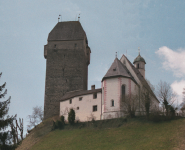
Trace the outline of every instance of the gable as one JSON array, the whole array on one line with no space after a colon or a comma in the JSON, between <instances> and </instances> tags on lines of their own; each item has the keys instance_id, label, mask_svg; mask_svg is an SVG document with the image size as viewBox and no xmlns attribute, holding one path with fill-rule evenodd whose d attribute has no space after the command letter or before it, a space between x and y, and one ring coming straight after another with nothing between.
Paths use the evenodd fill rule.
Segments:
<instances>
[{"instance_id":1,"label":"gable","mask_svg":"<svg viewBox=\"0 0 185 150\"><path fill-rule=\"evenodd\" d=\"M115 58L115 59L111 66L103 78L102 81L107 78L111 78L121 76L123 77L130 78L135 82L137 83L132 76L132 75L126 67L121 62L118 58Z\"/></svg>"}]
</instances>

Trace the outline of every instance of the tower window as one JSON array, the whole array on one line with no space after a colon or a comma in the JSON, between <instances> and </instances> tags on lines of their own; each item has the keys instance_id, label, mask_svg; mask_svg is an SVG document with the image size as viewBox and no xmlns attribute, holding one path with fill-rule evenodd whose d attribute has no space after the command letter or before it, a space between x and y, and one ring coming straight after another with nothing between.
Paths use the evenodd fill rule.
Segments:
<instances>
[{"instance_id":1,"label":"tower window","mask_svg":"<svg viewBox=\"0 0 185 150\"><path fill-rule=\"evenodd\" d=\"M97 105L94 105L93 108L93 112L97 111Z\"/></svg>"},{"instance_id":2,"label":"tower window","mask_svg":"<svg viewBox=\"0 0 185 150\"><path fill-rule=\"evenodd\" d=\"M125 99L125 85L122 85L122 101L126 100Z\"/></svg>"},{"instance_id":3,"label":"tower window","mask_svg":"<svg viewBox=\"0 0 185 150\"><path fill-rule=\"evenodd\" d=\"M114 107L114 100L111 100L111 107Z\"/></svg>"},{"instance_id":4,"label":"tower window","mask_svg":"<svg viewBox=\"0 0 185 150\"><path fill-rule=\"evenodd\" d=\"M72 99L70 99L69 102L69 104L72 104Z\"/></svg>"},{"instance_id":5,"label":"tower window","mask_svg":"<svg viewBox=\"0 0 185 150\"><path fill-rule=\"evenodd\" d=\"M139 68L139 64L137 64L137 68Z\"/></svg>"}]
</instances>

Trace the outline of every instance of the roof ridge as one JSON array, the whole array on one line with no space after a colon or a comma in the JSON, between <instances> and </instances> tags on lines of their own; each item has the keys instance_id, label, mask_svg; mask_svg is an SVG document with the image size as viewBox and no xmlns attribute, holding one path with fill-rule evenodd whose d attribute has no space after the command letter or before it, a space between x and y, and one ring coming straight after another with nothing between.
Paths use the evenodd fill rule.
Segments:
<instances>
[{"instance_id":1,"label":"roof ridge","mask_svg":"<svg viewBox=\"0 0 185 150\"><path fill-rule=\"evenodd\" d=\"M118 60L119 62L118 58L116 58L117 62L116 60L118 70L118 74L121 74L118 64Z\"/></svg>"}]
</instances>

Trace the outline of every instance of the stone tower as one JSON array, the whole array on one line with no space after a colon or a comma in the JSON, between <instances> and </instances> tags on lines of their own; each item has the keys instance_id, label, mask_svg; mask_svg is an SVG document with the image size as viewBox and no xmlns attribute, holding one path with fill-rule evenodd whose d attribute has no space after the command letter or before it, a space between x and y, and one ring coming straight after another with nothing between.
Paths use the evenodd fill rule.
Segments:
<instances>
[{"instance_id":1,"label":"stone tower","mask_svg":"<svg viewBox=\"0 0 185 150\"><path fill-rule=\"evenodd\" d=\"M139 51L139 55L135 58L133 63L135 67L136 68L140 71L141 75L145 78L145 65L146 63L143 57L140 56L140 52Z\"/></svg>"},{"instance_id":2,"label":"stone tower","mask_svg":"<svg viewBox=\"0 0 185 150\"><path fill-rule=\"evenodd\" d=\"M90 55L91 51L88 45L88 42L85 31L83 29L79 21L71 21L67 22L58 22L49 34L47 43L44 47L44 56L46 60L46 73L45 88L44 111L44 117L45 119L55 115L59 115L59 101L66 92L77 90L87 90L88 78L88 66L90 63Z\"/></svg>"}]
</instances>

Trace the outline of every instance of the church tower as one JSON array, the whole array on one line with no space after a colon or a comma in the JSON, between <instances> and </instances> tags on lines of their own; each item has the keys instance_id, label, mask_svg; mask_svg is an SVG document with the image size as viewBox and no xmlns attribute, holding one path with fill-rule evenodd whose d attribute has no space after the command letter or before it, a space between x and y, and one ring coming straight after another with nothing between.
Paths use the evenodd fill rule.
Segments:
<instances>
[{"instance_id":1,"label":"church tower","mask_svg":"<svg viewBox=\"0 0 185 150\"><path fill-rule=\"evenodd\" d=\"M139 51L139 55L135 58L133 63L136 69L137 68L138 69L143 77L144 79L145 77L145 65L146 63L143 57L140 56L140 52Z\"/></svg>"},{"instance_id":2,"label":"church tower","mask_svg":"<svg viewBox=\"0 0 185 150\"><path fill-rule=\"evenodd\" d=\"M47 41L48 41L44 48L44 56L46 60L46 71L45 88L44 111L44 117L45 119L55 115L59 115L59 101L66 92L77 90L87 90L88 78L88 66L90 63L90 55L91 51L88 45L88 42L85 31L83 29L79 21L70 21L68 22L58 22L49 34Z\"/></svg>"}]
</instances>

